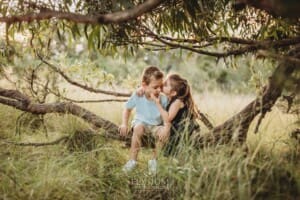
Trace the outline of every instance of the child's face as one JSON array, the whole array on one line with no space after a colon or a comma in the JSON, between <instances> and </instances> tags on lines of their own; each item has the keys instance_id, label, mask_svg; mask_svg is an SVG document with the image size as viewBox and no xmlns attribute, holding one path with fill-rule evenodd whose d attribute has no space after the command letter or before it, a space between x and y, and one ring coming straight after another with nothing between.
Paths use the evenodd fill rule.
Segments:
<instances>
[{"instance_id":1,"label":"child's face","mask_svg":"<svg viewBox=\"0 0 300 200\"><path fill-rule=\"evenodd\" d=\"M145 93L148 97L149 96L152 94L156 96L157 97L158 97L160 92L161 92L161 88L163 84L163 79L155 79L153 77L148 85L144 83L143 82L143 87L145 91Z\"/></svg>"},{"instance_id":2,"label":"child's face","mask_svg":"<svg viewBox=\"0 0 300 200\"><path fill-rule=\"evenodd\" d=\"M177 93L173 90L169 79L168 79L164 82L162 91L166 96L171 97L175 96L176 94Z\"/></svg>"}]
</instances>

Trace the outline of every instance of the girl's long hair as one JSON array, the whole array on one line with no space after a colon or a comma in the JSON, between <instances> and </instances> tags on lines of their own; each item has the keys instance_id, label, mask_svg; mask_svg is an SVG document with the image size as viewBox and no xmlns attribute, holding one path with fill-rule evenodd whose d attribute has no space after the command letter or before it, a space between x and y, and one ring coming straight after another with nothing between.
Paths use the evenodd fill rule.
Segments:
<instances>
[{"instance_id":1,"label":"girl's long hair","mask_svg":"<svg viewBox=\"0 0 300 200\"><path fill-rule=\"evenodd\" d=\"M194 102L191 92L191 90L190 85L189 85L187 80L183 78L178 74L172 74L167 77L167 78L170 82L172 90L176 92L178 94L172 98L171 101L175 100L176 99L180 99L187 107L190 112L192 118L199 118L198 109L195 103Z\"/></svg>"}]
</instances>

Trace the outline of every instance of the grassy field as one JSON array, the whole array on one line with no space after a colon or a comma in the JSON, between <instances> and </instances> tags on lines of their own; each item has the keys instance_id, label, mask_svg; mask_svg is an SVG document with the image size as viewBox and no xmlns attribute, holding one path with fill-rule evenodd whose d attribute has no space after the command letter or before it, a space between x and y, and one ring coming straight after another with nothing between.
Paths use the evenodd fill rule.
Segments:
<instances>
[{"instance_id":1,"label":"grassy field","mask_svg":"<svg viewBox=\"0 0 300 200\"><path fill-rule=\"evenodd\" d=\"M155 176L148 175L146 164L151 155L151 149L142 149L137 169L132 174L124 174L121 170L122 166L128 159L129 149L123 147L121 142L109 140L99 136L82 136L81 132L90 126L76 117L64 115L50 114L44 117L45 127L34 121L32 115L24 115L20 117L21 112L0 104L0 199L221 199L300 199L300 145L289 137L289 133L296 127L297 116L285 114L275 107L264 119L257 134L253 134L256 120L250 128L247 140L248 151L246 152L243 147L238 147L231 145L219 145L196 150L187 145L182 144L179 156L174 158L159 157L159 173ZM253 99L253 96L226 95L219 92L213 93L203 93L195 98L202 112L206 113L211 121L216 125L220 124L237 112ZM104 103L102 104L87 104L81 105L118 124L121 119L122 103ZM50 142L64 135L72 136L71 140L59 144L39 147L31 146L16 146L6 141L23 142ZM79 97L86 94L70 90L74 98ZM94 99L98 96L88 96ZM201 130L206 131L203 125Z\"/></svg>"}]
</instances>

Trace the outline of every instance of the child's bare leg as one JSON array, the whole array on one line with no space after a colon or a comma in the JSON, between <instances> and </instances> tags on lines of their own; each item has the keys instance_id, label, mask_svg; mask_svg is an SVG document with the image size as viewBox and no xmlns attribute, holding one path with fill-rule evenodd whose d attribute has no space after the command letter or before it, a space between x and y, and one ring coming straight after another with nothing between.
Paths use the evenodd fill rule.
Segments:
<instances>
[{"instance_id":1,"label":"child's bare leg","mask_svg":"<svg viewBox=\"0 0 300 200\"><path fill-rule=\"evenodd\" d=\"M132 139L130 151L131 155L130 154L130 159L135 160L137 160L138 153L141 145L141 137L143 136L144 132L144 125L140 124L138 125L136 125L133 130L133 134Z\"/></svg>"},{"instance_id":2,"label":"child's bare leg","mask_svg":"<svg viewBox=\"0 0 300 200\"><path fill-rule=\"evenodd\" d=\"M159 129L158 130L156 136L157 134L156 146L155 144L155 149L153 149L153 159L157 159L157 157L159 154L164 145L166 144L169 139L171 125L165 125ZM166 136L162 139L161 140L159 136L161 136L162 135Z\"/></svg>"}]
</instances>

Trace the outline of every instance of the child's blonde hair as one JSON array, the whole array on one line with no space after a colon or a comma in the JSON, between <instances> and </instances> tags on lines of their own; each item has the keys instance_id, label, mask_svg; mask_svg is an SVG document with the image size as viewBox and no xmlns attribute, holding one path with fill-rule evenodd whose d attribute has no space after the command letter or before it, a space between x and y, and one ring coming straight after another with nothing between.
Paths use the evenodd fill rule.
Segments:
<instances>
[{"instance_id":1,"label":"child's blonde hair","mask_svg":"<svg viewBox=\"0 0 300 200\"><path fill-rule=\"evenodd\" d=\"M144 82L147 86L150 82L152 77L153 78L156 80L163 79L164 74L163 73L158 67L154 66L150 66L146 68L145 68L142 75L142 82Z\"/></svg>"},{"instance_id":2,"label":"child's blonde hair","mask_svg":"<svg viewBox=\"0 0 300 200\"><path fill-rule=\"evenodd\" d=\"M192 97L191 93L191 89L189 85L187 80L181 77L180 75L176 74L170 74L166 79L170 81L171 89L171 90L176 92L176 96L175 96L170 100L172 101L176 99L180 99L187 107L190 112L192 118L195 118L199 117L198 113L198 109Z\"/></svg>"}]
</instances>

